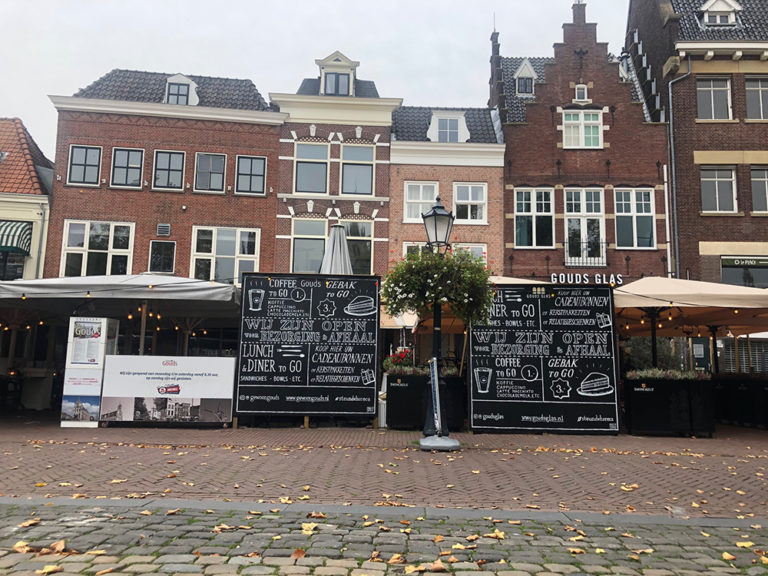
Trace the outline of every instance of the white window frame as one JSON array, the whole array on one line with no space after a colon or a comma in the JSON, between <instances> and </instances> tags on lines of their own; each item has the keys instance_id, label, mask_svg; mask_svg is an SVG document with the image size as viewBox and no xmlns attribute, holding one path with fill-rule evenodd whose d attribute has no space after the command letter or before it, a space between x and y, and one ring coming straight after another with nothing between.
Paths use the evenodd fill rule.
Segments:
<instances>
[{"instance_id":1,"label":"white window frame","mask_svg":"<svg viewBox=\"0 0 768 576\"><path fill-rule=\"evenodd\" d=\"M328 232L328 222L326 219L314 218L295 218L292 220L291 235L290 269L293 274L294 272L294 263L295 239L299 239L322 240L324 248L327 240ZM295 229L296 223L302 221L322 222L324 226L324 231L322 235L317 235L301 234L297 235ZM295 272L296 273L306 273L304 272Z\"/></svg>"},{"instance_id":2,"label":"white window frame","mask_svg":"<svg viewBox=\"0 0 768 576\"><path fill-rule=\"evenodd\" d=\"M738 209L738 197L736 183L736 171L734 166L700 166L701 208L702 213L715 214L735 214ZM721 183L729 182L731 186L731 197L733 206L733 210L720 210L719 189ZM717 207L713 210L708 210L704 208L704 193L703 186L705 181L711 181L715 183L714 200ZM712 178L704 178L704 171L715 171L717 174ZM725 178L720 172L730 172L730 178Z\"/></svg>"},{"instance_id":3,"label":"white window frame","mask_svg":"<svg viewBox=\"0 0 768 576\"><path fill-rule=\"evenodd\" d=\"M346 236L348 243L353 242L367 242L370 246L370 253L369 268L367 272L357 272L353 271L353 274L370 275L373 273L374 256L374 250L375 222L372 220L339 220L339 224L344 225L350 223L364 223L369 224L371 233L370 236L352 236L346 232Z\"/></svg>"},{"instance_id":4,"label":"white window frame","mask_svg":"<svg viewBox=\"0 0 768 576\"><path fill-rule=\"evenodd\" d=\"M110 174L110 188L129 189L137 190L142 188L144 180L144 163L145 151L144 149L124 147L115 147L112 151L112 160ZM140 175L139 180L139 184L135 186L127 184L120 184L115 182L114 175L115 177L116 160L117 152L140 152L141 156L141 160L139 168ZM131 169L130 163L126 169Z\"/></svg>"},{"instance_id":5,"label":"white window frame","mask_svg":"<svg viewBox=\"0 0 768 576\"><path fill-rule=\"evenodd\" d=\"M604 145L603 138L603 110L585 110L565 109L562 111L563 149L603 149ZM587 128L597 128L597 135L598 141L596 145L586 145L586 132ZM572 137L575 130L578 136L575 142ZM596 119L590 116L595 115ZM589 118L585 117L590 114Z\"/></svg>"},{"instance_id":6,"label":"white window frame","mask_svg":"<svg viewBox=\"0 0 768 576\"><path fill-rule=\"evenodd\" d=\"M217 194L224 194L226 189L226 179L227 155L220 153L200 152L196 152L195 157L195 167L193 191L198 193ZM198 180L199 176L199 164L202 156L219 157L223 158L223 171L221 174L221 189L215 188L199 188L199 184Z\"/></svg>"},{"instance_id":7,"label":"white window frame","mask_svg":"<svg viewBox=\"0 0 768 576\"><path fill-rule=\"evenodd\" d=\"M605 209L604 188L584 188L568 187L563 190L564 198L564 234L565 256L566 265L572 265L581 263L585 261L584 252L584 245L589 243L589 220L597 220L599 224L599 244L600 256L586 256L593 261L587 266L604 266L607 260L607 243L605 225ZM580 229L580 242L581 254L577 257L569 255L569 220L579 219ZM571 205L576 203L568 200L568 194L573 193L579 193L578 207L574 210ZM595 198L599 201L599 210L594 210Z\"/></svg>"},{"instance_id":8,"label":"white window frame","mask_svg":"<svg viewBox=\"0 0 768 576\"><path fill-rule=\"evenodd\" d=\"M154 151L153 158L152 183L152 189L162 191L183 191L185 186L186 164L186 152L177 150L161 150L159 149ZM178 154L182 154L182 162L181 185L177 188L162 187L155 184L156 176L158 153Z\"/></svg>"},{"instance_id":9,"label":"white window frame","mask_svg":"<svg viewBox=\"0 0 768 576\"><path fill-rule=\"evenodd\" d=\"M266 196L267 168L267 157L263 156L241 155L237 155L236 158L234 192L237 196L240 194L250 196ZM262 191L260 192L243 191L239 189L239 185L240 171L239 171L241 159L259 160L263 160L263 164L264 168L262 178ZM249 173L249 179L254 177L253 173Z\"/></svg>"},{"instance_id":10,"label":"white window frame","mask_svg":"<svg viewBox=\"0 0 768 576\"><path fill-rule=\"evenodd\" d=\"M703 22L706 27L714 26L712 27L725 26L731 26L736 25L735 12L731 11L723 12L725 11L706 11L703 16ZM712 19L716 20L714 22L710 21ZM724 17L726 21L722 21Z\"/></svg>"},{"instance_id":11,"label":"white window frame","mask_svg":"<svg viewBox=\"0 0 768 576\"><path fill-rule=\"evenodd\" d=\"M574 97L573 102L578 103L589 103L592 101L589 97L588 86L585 84L576 84L574 92Z\"/></svg>"},{"instance_id":12,"label":"white window frame","mask_svg":"<svg viewBox=\"0 0 768 576\"><path fill-rule=\"evenodd\" d=\"M407 241L402 243L402 257L406 258L408 254L410 248L416 249L420 251L427 246L427 242L417 242Z\"/></svg>"},{"instance_id":13,"label":"white window frame","mask_svg":"<svg viewBox=\"0 0 768 576\"><path fill-rule=\"evenodd\" d=\"M453 208L456 215L454 224L469 225L488 225L488 188L487 183L481 182L454 182L453 187ZM471 211L471 206L482 205L482 219L464 218L458 218L459 206L468 206L468 215ZM475 188L479 188L482 192L483 199L480 201L473 201L471 197ZM459 189L463 187L468 187L469 199L463 200L459 200Z\"/></svg>"},{"instance_id":14,"label":"white window frame","mask_svg":"<svg viewBox=\"0 0 768 576\"><path fill-rule=\"evenodd\" d=\"M762 213L768 213L768 166L750 166L750 179L752 194L752 206L753 212ZM763 202L767 207L763 210L759 210L755 208L755 183L758 182L762 188L760 192L763 198ZM755 179L755 172L761 172L761 176Z\"/></svg>"},{"instance_id":15,"label":"white window frame","mask_svg":"<svg viewBox=\"0 0 768 576\"><path fill-rule=\"evenodd\" d=\"M148 264L147 268L150 273L173 275L175 271L176 251L176 241L168 240L150 240ZM154 244L169 244L173 245L173 258L170 271L164 270L155 270L152 265L153 261L152 257Z\"/></svg>"},{"instance_id":16,"label":"white window frame","mask_svg":"<svg viewBox=\"0 0 768 576\"><path fill-rule=\"evenodd\" d=\"M135 224L131 222L121 222L101 220L65 219L63 226L62 241L59 276L65 278L67 254L82 254L82 258L80 276L86 276L89 253L107 253L106 275L111 275L112 260L113 256L126 256L126 274L132 274L132 259L135 236ZM108 246L106 250L91 249L89 245L90 241L90 226L94 224L110 224ZM113 248L115 226L129 227L130 232L128 248ZM68 246L68 240L71 225L81 225L85 227L84 231L83 246Z\"/></svg>"},{"instance_id":17,"label":"white window frame","mask_svg":"<svg viewBox=\"0 0 768 576\"><path fill-rule=\"evenodd\" d=\"M435 199L439 196L439 183L436 181L404 181L404 200L403 223L419 223L423 224L422 213L426 213L435 203ZM426 200L413 201L409 202L408 195L408 190L409 186L419 186L419 195L423 197L424 191L424 186L434 186L434 195L433 199L429 201L429 205L424 212L419 211L418 217L408 217L408 210L409 204L417 204L422 205L427 204Z\"/></svg>"},{"instance_id":18,"label":"white window frame","mask_svg":"<svg viewBox=\"0 0 768 576\"><path fill-rule=\"evenodd\" d=\"M712 121L733 120L732 89L731 78L716 76L718 77L701 76L696 78L697 109L696 116L697 120L702 121ZM715 99L715 92L724 91L727 93L727 103L728 113L726 118L720 118L716 116ZM702 111L699 105L699 95L703 93L709 93L709 102L712 112L711 117L706 117L702 116ZM716 81L722 81L726 82L726 88L714 87L711 83ZM708 87L703 86L706 82L710 83Z\"/></svg>"},{"instance_id":19,"label":"white window frame","mask_svg":"<svg viewBox=\"0 0 768 576\"><path fill-rule=\"evenodd\" d=\"M69 150L69 155L67 167L67 185L89 187L99 187L101 183L101 168L103 153L103 148L100 146L95 146L80 144L71 144ZM86 161L88 154L88 150L98 150L98 155L97 174L95 182L81 181L71 180L72 171L73 153L75 148L82 148L86 150ZM92 166L88 164L81 164L84 166Z\"/></svg>"},{"instance_id":20,"label":"white window frame","mask_svg":"<svg viewBox=\"0 0 768 576\"><path fill-rule=\"evenodd\" d=\"M747 96L746 100L747 106L747 114L746 119L751 120L768 120L768 76L764 76L760 77L749 77L745 78L745 91ZM759 114L756 116L750 116L749 98L748 95L755 92L758 94ZM757 87L752 87L749 86L750 82L757 82Z\"/></svg>"},{"instance_id":21,"label":"white window frame","mask_svg":"<svg viewBox=\"0 0 768 576\"><path fill-rule=\"evenodd\" d=\"M338 71L329 71L323 73L323 94L329 96L347 97L352 95L352 88L353 78L351 73L346 71L342 72ZM342 76L347 76L347 89L346 93L339 92L338 87L338 79ZM336 90L332 92L328 91L328 76L332 76L335 78Z\"/></svg>"},{"instance_id":22,"label":"white window frame","mask_svg":"<svg viewBox=\"0 0 768 576\"><path fill-rule=\"evenodd\" d=\"M351 197L374 197L376 192L375 188L376 176L376 147L371 145L363 145L343 144L341 148L341 156L340 187L340 195ZM346 165L361 166L369 166L371 171L370 193L362 193L344 192L345 168ZM371 153L371 161L351 160L345 158L345 151L349 150L354 148L361 149L369 149Z\"/></svg>"},{"instance_id":23,"label":"white window frame","mask_svg":"<svg viewBox=\"0 0 768 576\"><path fill-rule=\"evenodd\" d=\"M554 188L516 188L514 192L515 208L515 249L531 250L532 249L551 249L555 247L555 192ZM523 218L530 218L532 231L532 241L531 245L521 245L517 243L517 237L518 217ZM552 241L549 245L541 245L537 244L537 231L539 218L548 218ZM530 204L530 211L519 210L521 200L519 200L518 193L523 194L530 194L530 199L521 201ZM550 198L539 200L538 193L548 194ZM545 208L548 203L548 210Z\"/></svg>"},{"instance_id":24,"label":"white window frame","mask_svg":"<svg viewBox=\"0 0 768 576\"><path fill-rule=\"evenodd\" d=\"M261 233L261 228L252 228L229 226L193 226L192 231L190 258L190 278L196 278L195 269L197 260L210 260L210 268L207 280L233 284L240 287L240 263L246 261L253 262L253 271L258 273L260 265ZM219 231L224 229L229 230L235 230L235 255L217 255L216 249ZM234 258L234 279L216 279L216 258ZM255 254L245 254L241 252L240 232L255 233ZM197 237L199 232L204 230L212 231L211 246L211 252L197 251Z\"/></svg>"},{"instance_id":25,"label":"white window frame","mask_svg":"<svg viewBox=\"0 0 768 576\"><path fill-rule=\"evenodd\" d=\"M330 164L329 159L329 144L325 143L305 142L296 142L294 150L294 181L293 186L294 194L304 194L314 196L329 195ZM324 189L322 192L308 191L298 191L298 176L300 164L322 164L325 169L325 178ZM324 147L326 154L324 159L307 159L298 157L299 146L311 146L319 148Z\"/></svg>"},{"instance_id":26,"label":"white window frame","mask_svg":"<svg viewBox=\"0 0 768 576\"><path fill-rule=\"evenodd\" d=\"M614 188L615 242L617 250L653 250L657 249L656 242L655 196L653 188L622 188ZM632 223L632 246L619 246L619 218L630 218ZM640 246L638 240L638 219L651 217L651 238L649 246ZM629 211L619 211L625 209L627 203L620 197L629 193ZM647 202L641 195L647 194Z\"/></svg>"},{"instance_id":27,"label":"white window frame","mask_svg":"<svg viewBox=\"0 0 768 576\"><path fill-rule=\"evenodd\" d=\"M522 96L535 96L535 78L530 76L520 76L516 78L516 94ZM521 91L521 81L530 82L530 91Z\"/></svg>"},{"instance_id":28,"label":"white window frame","mask_svg":"<svg viewBox=\"0 0 768 576\"><path fill-rule=\"evenodd\" d=\"M478 256L477 252L479 252L479 257L481 261L487 264L487 245L482 243L456 243L452 245L452 251L457 252L463 250L473 253L476 256Z\"/></svg>"}]
</instances>

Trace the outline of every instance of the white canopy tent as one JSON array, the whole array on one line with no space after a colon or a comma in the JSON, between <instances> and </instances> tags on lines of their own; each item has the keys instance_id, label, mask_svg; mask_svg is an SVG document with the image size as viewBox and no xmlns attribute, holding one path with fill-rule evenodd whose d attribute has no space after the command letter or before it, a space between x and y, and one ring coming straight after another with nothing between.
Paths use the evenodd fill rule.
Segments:
<instances>
[{"instance_id":1,"label":"white canopy tent","mask_svg":"<svg viewBox=\"0 0 768 576\"><path fill-rule=\"evenodd\" d=\"M194 279L145 273L134 275L95 276L52 278L34 280L19 280L0 282L0 322L7 324L86 315L119 318L141 311L140 353L143 353L147 310L150 305L156 312L168 318L180 319L201 318L236 318L239 312L236 287L232 285Z\"/></svg>"}]
</instances>

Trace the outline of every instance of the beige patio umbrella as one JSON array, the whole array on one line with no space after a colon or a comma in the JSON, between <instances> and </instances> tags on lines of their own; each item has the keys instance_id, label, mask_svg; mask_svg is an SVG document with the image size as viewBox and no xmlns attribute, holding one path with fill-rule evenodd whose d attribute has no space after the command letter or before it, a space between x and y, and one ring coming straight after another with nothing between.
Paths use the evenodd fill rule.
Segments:
<instances>
[{"instance_id":1,"label":"beige patio umbrella","mask_svg":"<svg viewBox=\"0 0 768 576\"><path fill-rule=\"evenodd\" d=\"M768 291L756 288L717 283L661 277L645 277L626 285L614 288L614 303L617 329L627 336L650 336L652 340L652 354L654 366L656 362L655 336L692 336L709 333L716 338L718 329L728 330L734 334L746 334L768 330Z\"/></svg>"}]
</instances>

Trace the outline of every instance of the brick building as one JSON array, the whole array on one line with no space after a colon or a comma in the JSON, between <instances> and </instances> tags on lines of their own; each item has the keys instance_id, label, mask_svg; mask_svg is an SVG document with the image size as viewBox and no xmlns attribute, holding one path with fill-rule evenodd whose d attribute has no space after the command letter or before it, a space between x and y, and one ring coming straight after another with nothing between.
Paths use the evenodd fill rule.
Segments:
<instances>
[{"instance_id":1,"label":"brick building","mask_svg":"<svg viewBox=\"0 0 768 576\"><path fill-rule=\"evenodd\" d=\"M243 271L273 271L279 135L285 115L272 110L251 81L115 69L71 97L51 96L59 114L55 173L45 271L47 277L151 272L237 283Z\"/></svg>"},{"instance_id":2,"label":"brick building","mask_svg":"<svg viewBox=\"0 0 768 576\"><path fill-rule=\"evenodd\" d=\"M503 241L500 233L503 225L503 168L505 147L497 110L483 108L461 109L414 107L405 106L393 113L393 139L391 147L390 182L391 195L390 218L390 258L398 259L426 244L426 235L421 215L433 206L436 198L456 216L451 241L454 249L466 249L485 260L491 268L503 262Z\"/></svg>"},{"instance_id":3,"label":"brick building","mask_svg":"<svg viewBox=\"0 0 768 576\"><path fill-rule=\"evenodd\" d=\"M768 0L630 0L626 49L639 71L645 97L656 119L669 119L672 178L672 213L678 259L673 270L677 277L762 287L768 287L768 152Z\"/></svg>"},{"instance_id":4,"label":"brick building","mask_svg":"<svg viewBox=\"0 0 768 576\"><path fill-rule=\"evenodd\" d=\"M665 275L670 264L670 244L666 225L665 180L667 156L666 125L651 121L650 112L640 96L640 83L630 60L621 61L608 53L607 44L596 42L596 24L586 22L586 5L578 2L573 5L573 22L563 24L563 41L554 45L554 57L502 57L497 32L492 35L490 104L499 107L506 145L504 220L505 255L504 275L577 283L622 283L646 274Z\"/></svg>"},{"instance_id":5,"label":"brick building","mask_svg":"<svg viewBox=\"0 0 768 576\"><path fill-rule=\"evenodd\" d=\"M31 279L42 277L42 265L45 254L45 237L47 233L52 172L53 164L44 156L19 118L0 118L0 280Z\"/></svg>"},{"instance_id":6,"label":"brick building","mask_svg":"<svg viewBox=\"0 0 768 576\"><path fill-rule=\"evenodd\" d=\"M278 202L275 251L282 256L275 263L276 272L318 272L330 225L340 224L345 227L354 274L384 274L387 270L390 209L390 138L393 110L400 106L402 99L380 98L374 82L358 78L357 71L359 64L337 51L323 59L316 60L319 70L319 77L304 79L296 94L270 93L270 100L289 116L282 129L280 140L280 178L276 189Z\"/></svg>"}]
</instances>

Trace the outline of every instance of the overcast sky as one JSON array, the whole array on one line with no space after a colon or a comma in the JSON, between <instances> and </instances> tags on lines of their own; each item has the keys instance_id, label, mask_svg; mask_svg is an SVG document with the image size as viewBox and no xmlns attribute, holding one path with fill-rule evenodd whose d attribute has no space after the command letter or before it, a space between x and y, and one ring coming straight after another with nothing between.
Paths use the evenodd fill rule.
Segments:
<instances>
[{"instance_id":1,"label":"overcast sky","mask_svg":"<svg viewBox=\"0 0 768 576\"><path fill-rule=\"evenodd\" d=\"M196 0L0 0L0 55L0 117L20 117L50 160L54 158L57 115L48 95L71 95L114 68L251 79L266 99L269 92L295 93L302 79L319 75L314 61L338 50L359 63L358 77L375 82L380 96L403 98L406 105L441 106L485 106L488 96L490 35L495 26L500 35L502 56L553 56L552 44L562 40L562 23L572 21L572 0L293 0L221 0L215 2ZM598 41L609 43L609 50L618 55L625 35L628 0L587 0L587 20L598 24Z\"/></svg>"}]
</instances>

